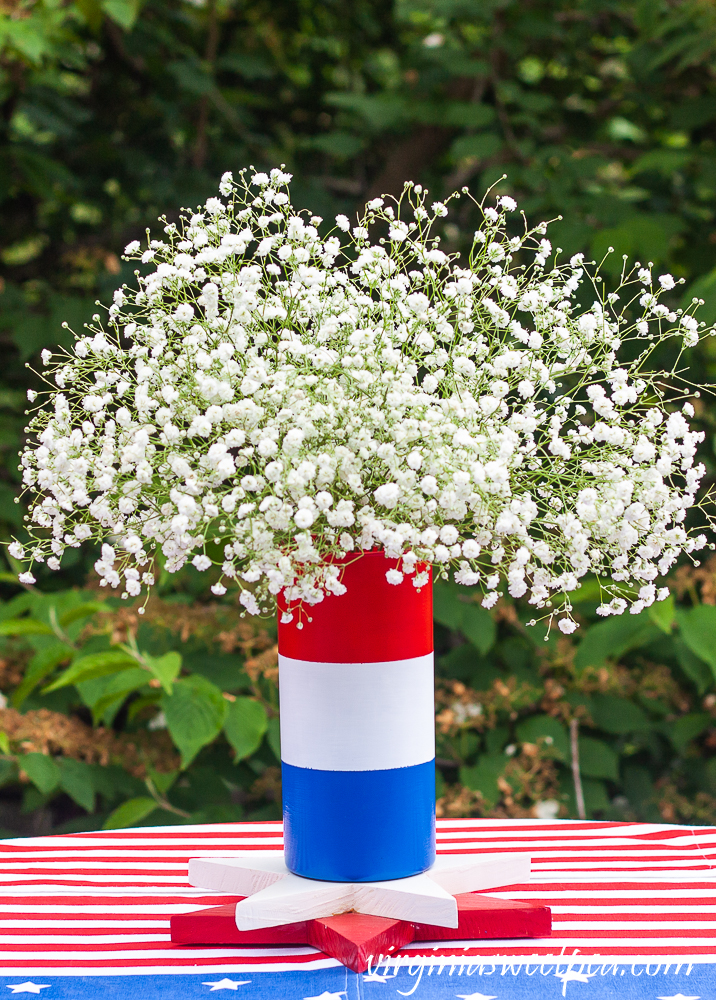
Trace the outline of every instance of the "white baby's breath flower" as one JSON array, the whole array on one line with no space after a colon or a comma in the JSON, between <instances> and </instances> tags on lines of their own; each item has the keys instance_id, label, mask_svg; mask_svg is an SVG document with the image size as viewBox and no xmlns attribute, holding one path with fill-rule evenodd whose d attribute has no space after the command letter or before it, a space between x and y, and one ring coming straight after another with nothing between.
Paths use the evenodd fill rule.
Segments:
<instances>
[{"instance_id":1,"label":"white baby's breath flower","mask_svg":"<svg viewBox=\"0 0 716 1000\"><path fill-rule=\"evenodd\" d=\"M159 710L147 724L147 728L152 731L162 730L167 728L167 721L165 713Z\"/></svg>"},{"instance_id":2,"label":"white baby's breath flower","mask_svg":"<svg viewBox=\"0 0 716 1000\"><path fill-rule=\"evenodd\" d=\"M548 799L535 802L533 809L534 816L539 819L552 820L556 819L559 815L560 805L558 801L553 799Z\"/></svg>"},{"instance_id":3,"label":"white baby's breath flower","mask_svg":"<svg viewBox=\"0 0 716 1000\"><path fill-rule=\"evenodd\" d=\"M395 483L388 483L379 487L373 493L378 504L391 509L396 506L400 496L400 487Z\"/></svg>"},{"instance_id":4,"label":"white baby's breath flower","mask_svg":"<svg viewBox=\"0 0 716 1000\"><path fill-rule=\"evenodd\" d=\"M382 551L394 561L386 577L394 586L426 587L430 562L493 608L503 591L532 604L568 635L575 627L563 598L589 573L598 576L609 594L597 611L604 616L648 607L668 593L657 585L683 551L694 552L706 542L683 527L705 471L695 455L704 434L690 426L694 408L669 401L639 357L645 338L677 337L688 348L709 332L689 310L677 315L658 300L675 280L663 274L654 289L647 268L627 276L617 291L582 308L589 268L580 254L544 273L552 249L542 224L514 238L505 233L505 215L518 207L508 195L483 208L484 221L465 260L442 252L430 223L447 215L448 201L429 204L420 184L392 206L373 198L353 229L346 215L335 217L343 236L320 237L320 219L293 211L285 187L292 178L281 167L264 173L221 176L220 198L166 228L168 242L153 239L143 255L138 240L126 249L149 265L135 287L116 290L105 330L97 315L66 359L42 353L56 388L33 418L21 465L25 488L36 495L30 510L28 552L13 543L8 554L59 568L63 550L92 538L103 546L95 565L101 584L132 597L155 585L156 556L170 574L190 563L202 573L219 564L223 580L211 588L219 597L234 585L248 614L267 612L281 591L292 606L344 592L334 559L365 551ZM636 297L644 312L633 321L619 308ZM370 223L390 238L370 244Z\"/></svg>"},{"instance_id":5,"label":"white baby's breath flower","mask_svg":"<svg viewBox=\"0 0 716 1000\"><path fill-rule=\"evenodd\" d=\"M558 624L559 630L564 634L568 635L573 633L578 627L577 623L571 619L566 617L559 619Z\"/></svg>"}]
</instances>

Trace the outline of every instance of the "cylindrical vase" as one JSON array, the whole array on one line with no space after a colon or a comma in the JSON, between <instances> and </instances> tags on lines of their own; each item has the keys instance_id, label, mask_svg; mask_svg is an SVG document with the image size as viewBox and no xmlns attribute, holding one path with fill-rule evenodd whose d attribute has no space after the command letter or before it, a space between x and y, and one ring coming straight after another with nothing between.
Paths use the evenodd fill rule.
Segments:
<instances>
[{"instance_id":1,"label":"cylindrical vase","mask_svg":"<svg viewBox=\"0 0 716 1000\"><path fill-rule=\"evenodd\" d=\"M431 580L418 590L408 576L398 586L387 583L386 572L398 564L380 552L368 552L343 560L341 579L348 591L294 613L292 622L278 624L279 681L285 862L291 871L304 877L332 881L378 881L407 877L430 868L435 856L435 772L434 683Z\"/></svg>"}]
</instances>

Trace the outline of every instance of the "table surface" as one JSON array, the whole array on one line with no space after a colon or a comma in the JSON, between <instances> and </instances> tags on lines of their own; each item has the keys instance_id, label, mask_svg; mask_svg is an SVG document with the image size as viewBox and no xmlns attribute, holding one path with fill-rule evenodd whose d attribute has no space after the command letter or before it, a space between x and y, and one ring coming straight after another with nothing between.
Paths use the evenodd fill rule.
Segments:
<instances>
[{"instance_id":1,"label":"table surface","mask_svg":"<svg viewBox=\"0 0 716 1000\"><path fill-rule=\"evenodd\" d=\"M258 1000L357 1000L364 997L467 998L471 1000L517 1000L534 996L580 1000L626 997L636 1000L716 1000L716 828L627 823L472 819L438 821L438 851L480 853L531 852L533 876L529 884L506 887L489 895L544 902L553 909L552 937L518 941L450 942L412 945L367 974L355 975L309 947L177 947L170 943L169 916L232 899L188 886L187 861L196 856L225 856L235 850L282 849L281 823L269 822L131 829L0 841L0 994L33 993L54 1000L96 1000L99 990L116 999L200 997L215 992Z\"/></svg>"}]
</instances>

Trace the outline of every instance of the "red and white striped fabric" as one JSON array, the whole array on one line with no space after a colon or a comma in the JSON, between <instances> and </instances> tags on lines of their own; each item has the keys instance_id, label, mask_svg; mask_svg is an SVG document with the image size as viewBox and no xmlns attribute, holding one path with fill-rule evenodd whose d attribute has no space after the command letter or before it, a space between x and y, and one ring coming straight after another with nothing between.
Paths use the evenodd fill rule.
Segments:
<instances>
[{"instance_id":1,"label":"red and white striped fabric","mask_svg":"<svg viewBox=\"0 0 716 1000\"><path fill-rule=\"evenodd\" d=\"M196 856L225 856L233 850L282 849L281 823L263 822L137 829L0 841L0 975L17 977L70 974L173 973L213 973L327 968L337 964L307 947L258 948L172 946L169 935L170 915L225 902L227 897L188 886L187 861ZM532 852L534 877L530 885L513 886L492 894L522 900L539 900L553 908L554 928L550 939L522 941L451 942L430 951L431 955L492 956L592 956L645 959L673 957L695 962L716 961L716 828L563 821L442 820L438 822L438 852ZM426 952L425 944L415 944L405 954Z\"/></svg>"}]
</instances>

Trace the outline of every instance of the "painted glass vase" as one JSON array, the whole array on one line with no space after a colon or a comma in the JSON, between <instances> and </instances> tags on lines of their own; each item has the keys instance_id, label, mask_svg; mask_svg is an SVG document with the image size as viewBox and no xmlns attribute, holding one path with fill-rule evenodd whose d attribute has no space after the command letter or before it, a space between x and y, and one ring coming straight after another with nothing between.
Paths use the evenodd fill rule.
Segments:
<instances>
[{"instance_id":1,"label":"painted glass vase","mask_svg":"<svg viewBox=\"0 0 716 1000\"><path fill-rule=\"evenodd\" d=\"M431 580L418 591L408 576L397 586L386 582L386 571L398 565L381 552L366 553L344 559L341 580L347 588L345 595L328 597L287 624L278 623L279 681L285 860L290 870L301 876L330 881L377 881L406 877L428 869L435 857L435 777L434 682Z\"/></svg>"}]
</instances>

